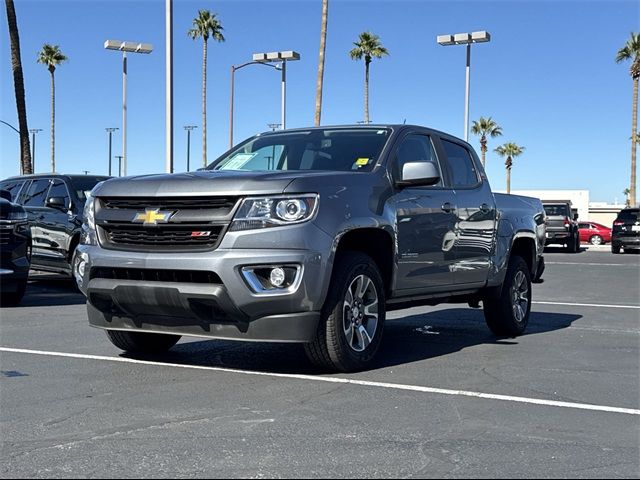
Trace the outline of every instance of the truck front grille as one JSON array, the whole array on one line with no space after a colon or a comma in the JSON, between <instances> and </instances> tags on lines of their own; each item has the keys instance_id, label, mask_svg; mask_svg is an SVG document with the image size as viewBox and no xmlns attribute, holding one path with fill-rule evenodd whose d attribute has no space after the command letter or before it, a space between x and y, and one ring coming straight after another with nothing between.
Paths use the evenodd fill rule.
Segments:
<instances>
[{"instance_id":1,"label":"truck front grille","mask_svg":"<svg viewBox=\"0 0 640 480\"><path fill-rule=\"evenodd\" d=\"M195 197L191 198L179 197L175 198L165 197L107 197L101 199L103 208L110 209L143 210L146 208L155 208L163 210L225 210L230 211L235 205L238 199L235 197Z\"/></svg>"},{"instance_id":2,"label":"truck front grille","mask_svg":"<svg viewBox=\"0 0 640 480\"><path fill-rule=\"evenodd\" d=\"M118 246L127 246L125 245L156 247L198 247L211 249L217 245L224 227L220 225L170 225L154 227L149 227L130 225L117 225L107 224L101 226L105 233L105 239L108 243Z\"/></svg>"}]
</instances>

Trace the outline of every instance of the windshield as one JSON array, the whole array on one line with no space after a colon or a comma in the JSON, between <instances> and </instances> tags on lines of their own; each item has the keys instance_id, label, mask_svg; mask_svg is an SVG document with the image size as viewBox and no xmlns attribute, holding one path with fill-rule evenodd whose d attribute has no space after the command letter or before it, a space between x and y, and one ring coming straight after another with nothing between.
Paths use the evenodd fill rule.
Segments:
<instances>
[{"instance_id":1,"label":"windshield","mask_svg":"<svg viewBox=\"0 0 640 480\"><path fill-rule=\"evenodd\" d=\"M91 191L97 183L108 179L111 177L90 177L86 178L72 178L72 186L77 196L77 198L83 202L86 200L87 196Z\"/></svg>"},{"instance_id":2,"label":"windshield","mask_svg":"<svg viewBox=\"0 0 640 480\"><path fill-rule=\"evenodd\" d=\"M567 204L560 204L556 205L544 205L544 209L547 216L558 216L569 217L569 210Z\"/></svg>"},{"instance_id":3,"label":"windshield","mask_svg":"<svg viewBox=\"0 0 640 480\"><path fill-rule=\"evenodd\" d=\"M640 220L640 210L623 210L619 212L618 216L618 220L623 221L628 221L635 222L639 220Z\"/></svg>"},{"instance_id":4,"label":"windshield","mask_svg":"<svg viewBox=\"0 0 640 480\"><path fill-rule=\"evenodd\" d=\"M207 167L208 170L270 171L303 170L326 171L369 171L373 169L390 134L390 129L359 128L355 129L331 129L287 132L257 136L240 145L229 154L220 158Z\"/></svg>"}]
</instances>

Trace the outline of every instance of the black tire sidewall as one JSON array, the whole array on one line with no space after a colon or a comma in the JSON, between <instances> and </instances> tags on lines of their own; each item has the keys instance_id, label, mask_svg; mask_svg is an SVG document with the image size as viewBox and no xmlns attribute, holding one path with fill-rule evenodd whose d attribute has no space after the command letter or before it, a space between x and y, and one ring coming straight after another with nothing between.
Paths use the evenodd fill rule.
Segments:
<instances>
[{"instance_id":1,"label":"black tire sidewall","mask_svg":"<svg viewBox=\"0 0 640 480\"><path fill-rule=\"evenodd\" d=\"M523 334L528 324L532 303L532 289L531 276L526 263L520 256L515 256L510 259L501 294L499 299L491 300L485 304L485 316L488 325L494 334L501 336L517 336ZM515 319L512 306L511 291L515 277L518 271L522 271L526 278L528 290L528 302L527 309L524 316L523 321L519 322Z\"/></svg>"},{"instance_id":2,"label":"black tire sidewall","mask_svg":"<svg viewBox=\"0 0 640 480\"><path fill-rule=\"evenodd\" d=\"M356 252L347 252L335 261L340 262L331 285L332 297L323 310L323 315L327 323L327 339L339 348L329 349L329 354L333 363L341 370L348 371L361 370L373 359L379 348L381 342L385 319L385 304L384 285L379 270L371 258L366 255ZM350 347L343 330L343 304L347 289L355 278L363 274L370 278L374 284L378 298L378 321L372 343L362 352L357 352Z\"/></svg>"}]
</instances>

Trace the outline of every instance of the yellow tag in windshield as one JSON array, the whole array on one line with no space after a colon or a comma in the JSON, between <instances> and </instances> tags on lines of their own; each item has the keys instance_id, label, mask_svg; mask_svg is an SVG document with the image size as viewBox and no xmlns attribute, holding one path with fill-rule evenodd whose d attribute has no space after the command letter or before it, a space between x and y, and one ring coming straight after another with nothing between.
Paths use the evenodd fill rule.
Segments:
<instances>
[{"instance_id":1,"label":"yellow tag in windshield","mask_svg":"<svg viewBox=\"0 0 640 480\"><path fill-rule=\"evenodd\" d=\"M356 161L356 165L361 166L367 165L368 164L370 159L368 158L358 158Z\"/></svg>"}]
</instances>

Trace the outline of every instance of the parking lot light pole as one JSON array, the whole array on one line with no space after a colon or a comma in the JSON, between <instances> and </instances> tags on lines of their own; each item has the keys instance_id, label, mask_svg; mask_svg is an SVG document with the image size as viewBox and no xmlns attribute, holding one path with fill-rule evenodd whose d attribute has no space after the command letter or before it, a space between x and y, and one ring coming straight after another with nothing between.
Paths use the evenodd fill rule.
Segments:
<instances>
[{"instance_id":1,"label":"parking lot light pole","mask_svg":"<svg viewBox=\"0 0 640 480\"><path fill-rule=\"evenodd\" d=\"M279 52L259 53L253 54L253 60L263 63L266 62L280 62L282 69L281 92L281 116L282 130L286 129L286 66L288 61L293 61L300 60L300 53L293 51L283 51Z\"/></svg>"},{"instance_id":2,"label":"parking lot light pole","mask_svg":"<svg viewBox=\"0 0 640 480\"><path fill-rule=\"evenodd\" d=\"M35 162L36 142L36 134L42 131L42 129L30 129L29 131L32 135L32 173L35 173Z\"/></svg>"},{"instance_id":3,"label":"parking lot light pole","mask_svg":"<svg viewBox=\"0 0 640 480\"><path fill-rule=\"evenodd\" d=\"M104 44L105 49L122 51L123 55L123 108L122 137L123 141L122 154L123 172L126 177L127 165L127 152L126 148L127 134L127 126L126 122L127 116L126 95L127 79L127 52L148 54L153 51L153 47L151 44L147 44L132 42L127 42L116 40L106 40Z\"/></svg>"},{"instance_id":4,"label":"parking lot light pole","mask_svg":"<svg viewBox=\"0 0 640 480\"><path fill-rule=\"evenodd\" d=\"M233 138L234 116L234 92L235 72L240 69L250 65L259 64L275 68L277 70L281 69L281 64L273 64L265 63L261 61L257 61L253 61L247 62L237 66L231 66L231 75L230 98L230 113L229 144L229 148L233 148Z\"/></svg>"},{"instance_id":5,"label":"parking lot light pole","mask_svg":"<svg viewBox=\"0 0 640 480\"><path fill-rule=\"evenodd\" d=\"M186 163L187 171L188 173L190 170L190 132L198 127L195 125L187 125L183 127L187 132L187 159Z\"/></svg>"},{"instance_id":6,"label":"parking lot light pole","mask_svg":"<svg viewBox=\"0 0 640 480\"><path fill-rule=\"evenodd\" d=\"M108 132L109 137L108 135L109 140L108 145L108 175L111 176L112 174L112 134L113 132L118 130L118 128L116 127L109 127L104 129Z\"/></svg>"},{"instance_id":7,"label":"parking lot light pole","mask_svg":"<svg viewBox=\"0 0 640 480\"><path fill-rule=\"evenodd\" d=\"M121 177L122 175L122 162L123 156L121 155L117 155L114 157L118 159L118 177Z\"/></svg>"},{"instance_id":8,"label":"parking lot light pole","mask_svg":"<svg viewBox=\"0 0 640 480\"><path fill-rule=\"evenodd\" d=\"M457 45L466 45L466 70L465 75L466 79L465 96L464 132L464 137L465 141L468 141L469 124L469 108L470 86L470 74L471 44L474 43L480 43L489 42L491 38L490 32L485 31L475 31L477 32L440 35L437 38L437 43L444 46Z\"/></svg>"}]
</instances>

